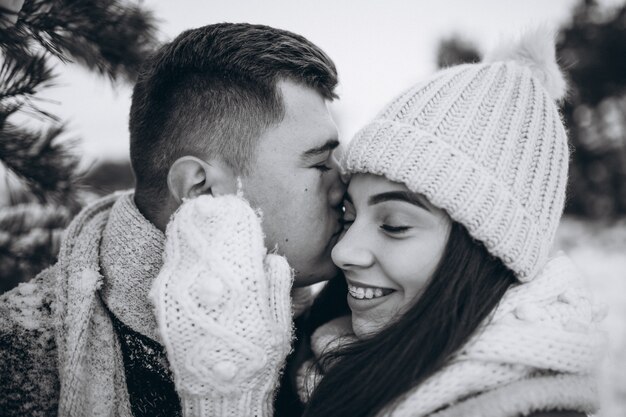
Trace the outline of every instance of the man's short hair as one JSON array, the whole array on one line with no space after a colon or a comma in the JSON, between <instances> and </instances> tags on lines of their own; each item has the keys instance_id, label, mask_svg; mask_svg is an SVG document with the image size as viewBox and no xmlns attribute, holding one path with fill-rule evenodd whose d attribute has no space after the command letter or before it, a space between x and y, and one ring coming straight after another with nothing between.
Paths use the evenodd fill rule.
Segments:
<instances>
[{"instance_id":1,"label":"man's short hair","mask_svg":"<svg viewBox=\"0 0 626 417\"><path fill-rule=\"evenodd\" d=\"M261 25L222 23L186 31L154 53L146 62L134 88L130 113L130 156L137 183L137 191L159 200L166 195L168 171L173 162L181 156L219 157L238 174L246 174L256 154L256 140L266 129L282 120L285 111L281 95L276 85L279 80L291 80L314 89L329 101L336 98L337 73L334 63L322 50L303 37L287 31Z\"/></svg>"}]
</instances>

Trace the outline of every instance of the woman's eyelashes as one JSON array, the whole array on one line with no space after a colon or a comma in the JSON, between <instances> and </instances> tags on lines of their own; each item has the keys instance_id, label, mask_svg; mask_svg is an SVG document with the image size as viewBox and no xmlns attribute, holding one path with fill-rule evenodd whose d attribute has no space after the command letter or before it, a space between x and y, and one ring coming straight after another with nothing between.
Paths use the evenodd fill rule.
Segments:
<instances>
[{"instance_id":1,"label":"woman's eyelashes","mask_svg":"<svg viewBox=\"0 0 626 417\"><path fill-rule=\"evenodd\" d=\"M384 231L390 234L399 235L408 231L411 228L408 226L400 225L396 225L386 224L384 223L380 225L380 228Z\"/></svg>"},{"instance_id":2,"label":"woman's eyelashes","mask_svg":"<svg viewBox=\"0 0 626 417\"><path fill-rule=\"evenodd\" d=\"M394 210L388 210L388 208L384 208L379 214L377 218L377 223L379 224L379 228L388 235L395 238L400 237L407 232L412 229L414 225L414 221L409 219L405 212Z\"/></svg>"}]
</instances>

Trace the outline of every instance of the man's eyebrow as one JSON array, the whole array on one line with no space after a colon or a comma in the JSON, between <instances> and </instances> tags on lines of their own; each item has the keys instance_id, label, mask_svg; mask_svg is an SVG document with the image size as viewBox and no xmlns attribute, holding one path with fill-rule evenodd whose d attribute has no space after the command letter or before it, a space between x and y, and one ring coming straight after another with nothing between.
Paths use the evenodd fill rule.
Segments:
<instances>
[{"instance_id":1,"label":"man's eyebrow","mask_svg":"<svg viewBox=\"0 0 626 417\"><path fill-rule=\"evenodd\" d=\"M308 150L303 153L302 156L303 159L307 159L311 157L320 155L326 152L331 151L338 147L340 143L335 139L330 139L322 145Z\"/></svg>"},{"instance_id":2,"label":"man's eyebrow","mask_svg":"<svg viewBox=\"0 0 626 417\"><path fill-rule=\"evenodd\" d=\"M429 209L419 196L413 193L405 191L392 191L378 194L371 196L368 200L368 205L373 205L388 201L404 201L422 208L428 211L433 211Z\"/></svg>"}]
</instances>

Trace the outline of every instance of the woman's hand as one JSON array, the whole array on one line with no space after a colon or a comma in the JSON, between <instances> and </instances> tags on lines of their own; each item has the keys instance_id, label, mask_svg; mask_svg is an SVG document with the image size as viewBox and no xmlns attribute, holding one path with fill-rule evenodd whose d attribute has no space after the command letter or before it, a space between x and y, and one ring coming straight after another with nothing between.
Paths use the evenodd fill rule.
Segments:
<instances>
[{"instance_id":1,"label":"woman's hand","mask_svg":"<svg viewBox=\"0 0 626 417\"><path fill-rule=\"evenodd\" d=\"M259 218L246 201L239 197L230 195L221 197L201 196L184 202L168 224L163 268L156 279L151 293L156 310L156 317L186 415L222 415L229 412L235 415L271 415L274 390L286 357L290 349L292 334L290 295L292 272L284 257L267 253Z\"/></svg>"}]
</instances>

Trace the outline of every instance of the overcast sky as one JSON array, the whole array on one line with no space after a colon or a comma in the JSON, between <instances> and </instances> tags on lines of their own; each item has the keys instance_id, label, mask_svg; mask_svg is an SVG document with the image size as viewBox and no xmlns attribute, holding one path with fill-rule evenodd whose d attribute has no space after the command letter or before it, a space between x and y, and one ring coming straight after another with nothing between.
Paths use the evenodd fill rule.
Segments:
<instances>
[{"instance_id":1,"label":"overcast sky","mask_svg":"<svg viewBox=\"0 0 626 417\"><path fill-rule=\"evenodd\" d=\"M333 104L342 140L346 141L389 100L403 89L434 70L437 43L441 38L457 34L473 42L483 51L488 50L501 37L540 24L557 25L568 20L576 0L376 0L290 0L225 1L193 0L146 0L141 4L153 10L159 21L160 40L169 40L185 29L220 22L242 22L259 23L289 30L303 35L324 49L336 63L340 78L339 93L341 99ZM59 64L56 68L60 74L55 87L45 91L44 96L59 103L46 107L68 123L69 136L80 138L85 159L128 158L128 137L127 126L131 87L114 85L102 78L78 68ZM621 0L604 0L609 6Z\"/></svg>"}]
</instances>

